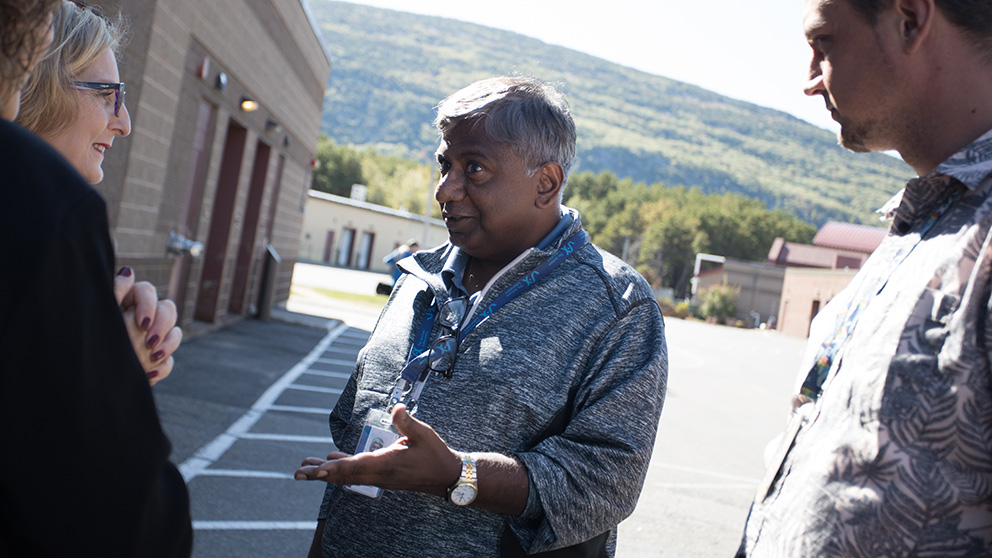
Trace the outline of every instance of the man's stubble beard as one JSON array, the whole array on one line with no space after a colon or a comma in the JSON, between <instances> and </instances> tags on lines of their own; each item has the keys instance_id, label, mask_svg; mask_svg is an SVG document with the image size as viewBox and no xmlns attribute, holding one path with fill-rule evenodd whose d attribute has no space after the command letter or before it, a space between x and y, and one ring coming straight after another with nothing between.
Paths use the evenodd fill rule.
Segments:
<instances>
[{"instance_id":1,"label":"man's stubble beard","mask_svg":"<svg viewBox=\"0 0 992 558\"><path fill-rule=\"evenodd\" d=\"M873 120L866 123L858 124L844 121L843 117L839 120L840 126L840 130L837 135L839 145L850 151L857 153L867 153L877 151L870 146L870 140L873 130L877 132L878 122Z\"/></svg>"}]
</instances>

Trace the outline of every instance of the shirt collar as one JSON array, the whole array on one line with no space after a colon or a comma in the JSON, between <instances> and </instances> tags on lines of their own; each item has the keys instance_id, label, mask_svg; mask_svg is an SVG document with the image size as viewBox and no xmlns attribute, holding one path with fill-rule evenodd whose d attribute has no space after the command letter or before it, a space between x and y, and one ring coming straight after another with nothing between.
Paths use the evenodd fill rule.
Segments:
<instances>
[{"instance_id":1,"label":"shirt collar","mask_svg":"<svg viewBox=\"0 0 992 558\"><path fill-rule=\"evenodd\" d=\"M938 166L936 170L957 179L970 189L975 190L992 172L992 130L990 130L953 155Z\"/></svg>"},{"instance_id":2,"label":"shirt collar","mask_svg":"<svg viewBox=\"0 0 992 558\"><path fill-rule=\"evenodd\" d=\"M934 172L948 175L958 180L971 190L976 189L992 172L992 129L981 136L937 166ZM894 219L906 193L905 187L889 200L875 212L881 215L882 220Z\"/></svg>"},{"instance_id":3,"label":"shirt collar","mask_svg":"<svg viewBox=\"0 0 992 558\"><path fill-rule=\"evenodd\" d=\"M574 221L575 217L573 213L577 214L576 210L562 206L562 215L559 222L549 233L544 239L538 243L536 247L540 250L545 250L555 242L571 225Z\"/></svg>"},{"instance_id":4,"label":"shirt collar","mask_svg":"<svg viewBox=\"0 0 992 558\"><path fill-rule=\"evenodd\" d=\"M449 292L459 292L467 295L467 290L462 282L464 272L469 260L470 256L458 247L453 247L448 256L441 270L441 277ZM545 250L567 231L574 221L577 214L576 210L562 206L562 216L558 223L535 247L541 250Z\"/></svg>"}]
</instances>

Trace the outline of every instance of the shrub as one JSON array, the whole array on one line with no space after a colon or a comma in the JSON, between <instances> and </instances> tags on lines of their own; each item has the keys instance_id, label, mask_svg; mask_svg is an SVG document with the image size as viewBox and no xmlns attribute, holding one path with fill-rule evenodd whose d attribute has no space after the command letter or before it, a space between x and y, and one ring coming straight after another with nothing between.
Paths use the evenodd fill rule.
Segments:
<instances>
[{"instance_id":1,"label":"shrub","mask_svg":"<svg viewBox=\"0 0 992 558\"><path fill-rule=\"evenodd\" d=\"M699 296L701 300L700 311L704 318L715 318L716 320L723 321L727 318L733 315L736 308L736 300L741 290L739 286L723 284L725 285L717 285L703 291Z\"/></svg>"}]
</instances>

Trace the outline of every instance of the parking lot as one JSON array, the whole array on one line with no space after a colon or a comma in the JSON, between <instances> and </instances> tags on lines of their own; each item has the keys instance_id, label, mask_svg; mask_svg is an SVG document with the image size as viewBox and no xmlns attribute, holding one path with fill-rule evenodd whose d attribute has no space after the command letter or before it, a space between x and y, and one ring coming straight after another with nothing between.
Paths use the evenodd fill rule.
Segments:
<instances>
[{"instance_id":1,"label":"parking lot","mask_svg":"<svg viewBox=\"0 0 992 558\"><path fill-rule=\"evenodd\" d=\"M324 454L333 448L326 419L378 314L362 304L329 300L308 287L363 289L378 282L380 274L357 278L354 271L312 266L294 277L294 294L288 307L295 312L276 312L277 322L245 321L183 343L173 375L154 389L163 421L174 446L173 460L180 465L190 487L195 532L194 557L304 557L312 536L323 485L292 480L292 474L304 456ZM636 512L620 526L619 558L730 556L736 548L750 499L763 470L761 455L765 443L782 429L793 379L806 342L771 331L746 330L668 318L666 328L670 358L669 392L648 477Z\"/></svg>"}]
</instances>

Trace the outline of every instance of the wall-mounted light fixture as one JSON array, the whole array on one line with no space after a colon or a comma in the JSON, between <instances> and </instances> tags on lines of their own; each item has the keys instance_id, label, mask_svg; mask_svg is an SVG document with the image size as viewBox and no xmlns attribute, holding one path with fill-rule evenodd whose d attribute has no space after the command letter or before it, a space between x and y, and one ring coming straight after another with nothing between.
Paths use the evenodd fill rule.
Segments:
<instances>
[{"instance_id":1,"label":"wall-mounted light fixture","mask_svg":"<svg viewBox=\"0 0 992 558\"><path fill-rule=\"evenodd\" d=\"M265 128L266 132L277 132L281 130L280 124L275 120L271 118L267 118L265 124Z\"/></svg>"},{"instance_id":2,"label":"wall-mounted light fixture","mask_svg":"<svg viewBox=\"0 0 992 558\"><path fill-rule=\"evenodd\" d=\"M252 112L258 109L258 102L251 98L246 96L242 96L240 100L240 106L243 111L248 112Z\"/></svg>"},{"instance_id":3,"label":"wall-mounted light fixture","mask_svg":"<svg viewBox=\"0 0 992 558\"><path fill-rule=\"evenodd\" d=\"M228 79L227 74L223 72L219 72L216 78L215 84L215 88L221 92L225 92L227 87Z\"/></svg>"}]
</instances>

